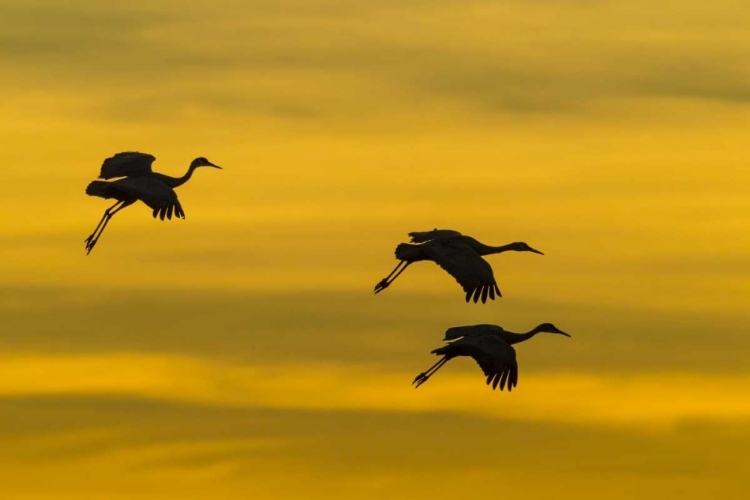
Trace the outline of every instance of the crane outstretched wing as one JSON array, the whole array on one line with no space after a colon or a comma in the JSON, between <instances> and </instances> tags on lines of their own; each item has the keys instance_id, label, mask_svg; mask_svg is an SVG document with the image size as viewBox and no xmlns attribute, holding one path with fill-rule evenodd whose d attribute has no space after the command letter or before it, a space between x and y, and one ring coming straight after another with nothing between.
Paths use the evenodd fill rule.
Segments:
<instances>
[{"instance_id":1,"label":"crane outstretched wing","mask_svg":"<svg viewBox=\"0 0 750 500\"><path fill-rule=\"evenodd\" d=\"M109 179L118 177L139 176L147 175L152 173L152 164L155 160L154 156L146 153L134 152L121 152L104 160L101 169L99 177L105 179Z\"/></svg>"},{"instance_id":2,"label":"crane outstretched wing","mask_svg":"<svg viewBox=\"0 0 750 500\"><path fill-rule=\"evenodd\" d=\"M449 341L461 338L476 337L476 336L499 333L504 331L503 328L497 325L487 324L476 324L478 325L473 325L454 327L448 328L445 334L444 341Z\"/></svg>"},{"instance_id":3,"label":"crane outstretched wing","mask_svg":"<svg viewBox=\"0 0 750 500\"><path fill-rule=\"evenodd\" d=\"M468 245L448 240L425 244L422 248L427 256L455 278L466 294L466 302L472 299L476 303L481 295L482 303L486 303L488 295L493 301L496 293L501 296L500 290L497 286L491 266Z\"/></svg>"},{"instance_id":4,"label":"crane outstretched wing","mask_svg":"<svg viewBox=\"0 0 750 500\"><path fill-rule=\"evenodd\" d=\"M171 220L173 214L179 218L185 218L184 210L182 208L176 193L173 189L154 178L144 177L138 177L136 178L125 178L111 183L113 189L116 189L127 195L140 200L148 206L153 209L153 218L159 216L162 221L166 217Z\"/></svg>"},{"instance_id":5,"label":"crane outstretched wing","mask_svg":"<svg viewBox=\"0 0 750 500\"><path fill-rule=\"evenodd\" d=\"M509 393L517 385L518 377L518 368L515 349L500 338L492 335L484 335L473 337L467 337L456 342L461 344L462 350L476 361L485 375L487 384L492 386L492 390L499 386L502 391L507 384Z\"/></svg>"},{"instance_id":6,"label":"crane outstretched wing","mask_svg":"<svg viewBox=\"0 0 750 500\"><path fill-rule=\"evenodd\" d=\"M518 371L515 349L498 336L489 334L465 337L433 350L432 354L444 356L448 359L460 356L467 356L473 358L482 370L488 385L492 384L493 390L499 386L502 391L507 384L509 392L517 385Z\"/></svg>"},{"instance_id":7,"label":"crane outstretched wing","mask_svg":"<svg viewBox=\"0 0 750 500\"><path fill-rule=\"evenodd\" d=\"M436 228L431 231L419 232L411 232L407 234L411 239L410 241L413 243L423 243L435 239L441 238L463 236L460 232L454 230L444 229L438 229Z\"/></svg>"}]
</instances>

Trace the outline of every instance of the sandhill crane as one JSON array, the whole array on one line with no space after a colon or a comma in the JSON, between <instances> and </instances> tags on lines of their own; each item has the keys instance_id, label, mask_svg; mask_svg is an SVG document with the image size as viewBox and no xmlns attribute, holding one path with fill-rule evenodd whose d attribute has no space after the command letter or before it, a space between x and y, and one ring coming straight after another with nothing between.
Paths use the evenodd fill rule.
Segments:
<instances>
[{"instance_id":1,"label":"sandhill crane","mask_svg":"<svg viewBox=\"0 0 750 500\"><path fill-rule=\"evenodd\" d=\"M481 296L482 303L486 303L488 295L493 301L497 292L498 298L502 296L495 280L491 266L481 256L511 251L526 251L543 255L543 253L522 242L516 242L501 246L488 246L471 237L462 235L458 230L435 229L431 231L408 233L413 244L403 243L397 246L395 252L396 258L401 261L390 274L376 285L374 290L375 295L388 287L411 263L422 261L433 261L455 278L464 290L466 303L472 298L475 304Z\"/></svg>"},{"instance_id":2,"label":"sandhill crane","mask_svg":"<svg viewBox=\"0 0 750 500\"><path fill-rule=\"evenodd\" d=\"M166 217L171 220L173 212L177 218L185 218L184 212L173 189L187 182L198 167L208 167L222 169L202 156L192 161L185 175L181 177L173 177L152 171L151 165L155 159L153 155L137 152L122 152L104 160L99 177L105 179L125 177L115 181L93 181L86 187L86 194L119 201L107 209L93 233L85 240L87 255L92 250L110 220L116 213L139 200L153 209L153 218L159 216L162 221Z\"/></svg>"},{"instance_id":3,"label":"sandhill crane","mask_svg":"<svg viewBox=\"0 0 750 500\"><path fill-rule=\"evenodd\" d=\"M560 330L551 323L543 323L528 332L520 334L507 331L498 325L482 324L449 328L446 332L444 341L451 341L446 345L430 352L443 357L426 371L421 373L414 379L413 384L418 387L425 382L438 370L451 359L461 356L467 356L473 358L478 364L486 377L486 383L494 389L499 385L502 391L507 383L509 393L517 385L518 375L518 368L515 350L512 345L529 339L539 333L553 333L570 337L570 335Z\"/></svg>"}]
</instances>

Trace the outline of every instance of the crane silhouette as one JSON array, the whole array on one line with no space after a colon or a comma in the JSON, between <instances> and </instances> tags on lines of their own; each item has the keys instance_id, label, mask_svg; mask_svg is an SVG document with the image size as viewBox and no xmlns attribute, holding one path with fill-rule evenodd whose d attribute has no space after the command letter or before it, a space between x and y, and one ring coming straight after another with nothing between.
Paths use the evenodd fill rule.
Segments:
<instances>
[{"instance_id":1,"label":"crane silhouette","mask_svg":"<svg viewBox=\"0 0 750 500\"><path fill-rule=\"evenodd\" d=\"M403 243L397 246L395 252L396 257L400 262L389 275L378 283L374 289L375 294L385 290L410 264L421 261L433 261L455 278L464 290L466 302L473 298L475 304L481 296L482 303L486 303L487 297L494 300L496 295L502 296L495 280L491 265L481 256L511 251L525 251L544 255L541 251L535 249L523 242L516 242L501 246L488 246L471 237L463 235L458 231L443 229L435 229L431 231L409 233L413 244Z\"/></svg>"},{"instance_id":2,"label":"crane silhouette","mask_svg":"<svg viewBox=\"0 0 750 500\"><path fill-rule=\"evenodd\" d=\"M137 152L121 152L104 160L98 177L102 179L122 178L111 182L95 180L86 187L86 194L107 199L116 199L117 203L105 210L104 214L94 231L85 241L88 255L96 244L111 218L118 212L139 200L153 209L153 218L159 216L162 221L166 217L171 220L173 214L178 218L185 218L185 214L174 190L189 180L198 167L222 168L203 157L198 157L192 161L185 175L181 177L173 177L153 171L152 164L155 159L153 155Z\"/></svg>"},{"instance_id":3,"label":"crane silhouette","mask_svg":"<svg viewBox=\"0 0 750 500\"><path fill-rule=\"evenodd\" d=\"M515 349L511 345L525 341L540 333L553 333L570 337L570 335L560 330L551 323L543 323L528 332L519 334L507 331L500 326L488 324L482 324L449 328L446 332L444 341L451 342L430 352L443 357L427 370L417 375L413 382L416 388L425 382L448 361L456 357L465 356L473 358L481 368L486 378L486 384L492 384L492 390L499 386L502 391L506 384L509 392L517 385L518 377L518 368Z\"/></svg>"}]
</instances>

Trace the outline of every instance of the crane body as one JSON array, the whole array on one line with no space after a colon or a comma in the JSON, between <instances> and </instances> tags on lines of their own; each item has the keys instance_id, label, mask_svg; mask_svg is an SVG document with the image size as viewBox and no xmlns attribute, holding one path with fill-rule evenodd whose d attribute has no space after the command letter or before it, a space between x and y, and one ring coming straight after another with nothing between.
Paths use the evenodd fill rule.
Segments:
<instances>
[{"instance_id":1,"label":"crane body","mask_svg":"<svg viewBox=\"0 0 750 500\"><path fill-rule=\"evenodd\" d=\"M518 367L515 350L512 345L525 341L540 333L552 333L571 337L550 323L543 323L525 333L515 333L507 331L498 325L483 324L448 328L443 340L450 343L435 349L431 353L442 357L433 365L414 379L413 383L417 388L425 382L446 363L456 357L464 356L473 358L481 368L486 378L486 383L494 389L498 387L502 390L507 386L509 393L518 383Z\"/></svg>"},{"instance_id":2,"label":"crane body","mask_svg":"<svg viewBox=\"0 0 750 500\"><path fill-rule=\"evenodd\" d=\"M431 231L409 233L412 243L402 243L396 246L395 255L399 263L390 274L375 286L375 294L379 293L389 286L408 266L416 262L433 261L455 278L464 290L466 303L473 299L475 304L480 298L484 304L488 297L492 300L502 295L496 282L492 268L483 256L512 251L525 251L544 255L541 251L535 249L523 242L516 242L500 246L492 246L486 245L471 237L463 235L458 231L443 229L435 229Z\"/></svg>"},{"instance_id":3,"label":"crane body","mask_svg":"<svg viewBox=\"0 0 750 500\"><path fill-rule=\"evenodd\" d=\"M94 180L86 187L86 194L107 199L116 199L117 203L105 210L104 214L94 231L85 241L88 255L93 249L110 220L116 213L140 200L152 209L153 217L166 218L171 220L173 214L178 218L185 218L185 214L174 190L189 180L196 168L203 167L222 168L201 157L192 161L185 175L178 178L152 171L151 165L155 159L153 155L137 152L122 152L104 160L98 177L105 179L121 178L113 181Z\"/></svg>"}]
</instances>

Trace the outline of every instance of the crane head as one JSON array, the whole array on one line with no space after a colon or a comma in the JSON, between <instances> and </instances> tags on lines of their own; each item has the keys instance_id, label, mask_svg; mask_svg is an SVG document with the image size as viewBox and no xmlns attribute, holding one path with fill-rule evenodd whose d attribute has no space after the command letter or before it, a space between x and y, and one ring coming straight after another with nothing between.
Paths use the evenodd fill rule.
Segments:
<instances>
[{"instance_id":1,"label":"crane head","mask_svg":"<svg viewBox=\"0 0 750 500\"><path fill-rule=\"evenodd\" d=\"M512 244L515 251L524 251L536 253L541 255L545 255L540 251L533 248L524 242L516 242Z\"/></svg>"},{"instance_id":2,"label":"crane head","mask_svg":"<svg viewBox=\"0 0 750 500\"><path fill-rule=\"evenodd\" d=\"M560 330L554 325L551 323L544 323L537 326L535 330L540 333L549 333L560 334L568 337L572 336Z\"/></svg>"},{"instance_id":3,"label":"crane head","mask_svg":"<svg viewBox=\"0 0 750 500\"><path fill-rule=\"evenodd\" d=\"M190 167L194 169L200 167L211 167L219 169L223 168L214 164L204 157L198 157L192 161Z\"/></svg>"}]
</instances>

